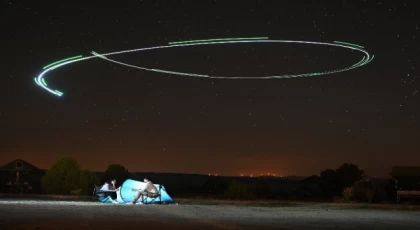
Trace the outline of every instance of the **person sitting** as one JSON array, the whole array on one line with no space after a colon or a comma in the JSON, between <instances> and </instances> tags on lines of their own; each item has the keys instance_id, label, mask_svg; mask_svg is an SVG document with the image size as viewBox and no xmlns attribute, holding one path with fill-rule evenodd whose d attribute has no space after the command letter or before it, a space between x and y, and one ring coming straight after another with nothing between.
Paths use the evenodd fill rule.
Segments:
<instances>
[{"instance_id":1,"label":"person sitting","mask_svg":"<svg viewBox=\"0 0 420 230\"><path fill-rule=\"evenodd\" d=\"M144 177L144 181L146 184L145 188L143 189L137 190L139 189L132 189L133 192L138 191L138 193L134 200L133 199L133 204L136 204L139 199L141 200L140 204L143 204L144 200L144 196L153 197L157 196L159 194L157 189L155 185L146 177L145 179Z\"/></svg>"},{"instance_id":2,"label":"person sitting","mask_svg":"<svg viewBox=\"0 0 420 230\"><path fill-rule=\"evenodd\" d=\"M119 188L116 188L116 179L112 179L109 184L106 182L102 187L100 191L106 192L105 193L105 197L110 196L112 201L112 203L118 203L117 200L117 196L116 192L120 191L119 190Z\"/></svg>"}]
</instances>

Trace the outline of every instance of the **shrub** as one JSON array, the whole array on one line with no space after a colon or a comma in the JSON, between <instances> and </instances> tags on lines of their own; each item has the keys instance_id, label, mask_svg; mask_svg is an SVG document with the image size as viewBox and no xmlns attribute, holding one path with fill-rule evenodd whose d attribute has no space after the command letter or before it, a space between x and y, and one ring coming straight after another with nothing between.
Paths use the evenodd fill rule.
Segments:
<instances>
[{"instance_id":1,"label":"shrub","mask_svg":"<svg viewBox=\"0 0 420 230\"><path fill-rule=\"evenodd\" d=\"M49 169L46 174L42 179L42 187L44 191L48 194L73 195L90 195L92 191L94 185L98 183L98 179L95 173L85 170L81 171L78 163L74 159L70 158L64 158L60 160Z\"/></svg>"},{"instance_id":2,"label":"shrub","mask_svg":"<svg viewBox=\"0 0 420 230\"><path fill-rule=\"evenodd\" d=\"M91 195L94 186L99 183L99 179L97 177L95 173L88 170L84 170L80 172L79 181L78 185L79 185L80 190L81 190L79 194L84 195Z\"/></svg>"},{"instance_id":3,"label":"shrub","mask_svg":"<svg viewBox=\"0 0 420 230\"><path fill-rule=\"evenodd\" d=\"M336 196L333 198L333 202L336 203L343 203L344 202L344 198L340 196Z\"/></svg>"},{"instance_id":4,"label":"shrub","mask_svg":"<svg viewBox=\"0 0 420 230\"><path fill-rule=\"evenodd\" d=\"M105 172L105 178L103 178L104 182L112 179L116 179L116 181L117 187L121 185L127 178L128 180L130 173L129 175L128 169L126 169L123 165L117 164L112 164L110 165L109 165Z\"/></svg>"},{"instance_id":5,"label":"shrub","mask_svg":"<svg viewBox=\"0 0 420 230\"><path fill-rule=\"evenodd\" d=\"M42 179L42 184L43 190L47 193L51 194L55 194L66 195L71 194L71 190L72 191L79 188L78 184L79 180L80 168L78 163L74 159L70 158L64 158L60 160L50 168Z\"/></svg>"},{"instance_id":6,"label":"shrub","mask_svg":"<svg viewBox=\"0 0 420 230\"><path fill-rule=\"evenodd\" d=\"M372 203L375 193L375 190L371 188L367 190L366 193L366 197L369 203Z\"/></svg>"},{"instance_id":7,"label":"shrub","mask_svg":"<svg viewBox=\"0 0 420 230\"><path fill-rule=\"evenodd\" d=\"M226 195L229 199L240 200L253 199L253 195L247 190L246 186L236 181L232 181L226 193Z\"/></svg>"},{"instance_id":8,"label":"shrub","mask_svg":"<svg viewBox=\"0 0 420 230\"><path fill-rule=\"evenodd\" d=\"M71 191L70 192L71 195L77 195L77 196L81 194L82 190L83 189L78 188L80 189L75 189Z\"/></svg>"},{"instance_id":9,"label":"shrub","mask_svg":"<svg viewBox=\"0 0 420 230\"><path fill-rule=\"evenodd\" d=\"M347 200L347 202L352 200L354 194L353 191L354 193L354 188L352 187L347 187L343 189L343 197L346 202Z\"/></svg>"}]
</instances>

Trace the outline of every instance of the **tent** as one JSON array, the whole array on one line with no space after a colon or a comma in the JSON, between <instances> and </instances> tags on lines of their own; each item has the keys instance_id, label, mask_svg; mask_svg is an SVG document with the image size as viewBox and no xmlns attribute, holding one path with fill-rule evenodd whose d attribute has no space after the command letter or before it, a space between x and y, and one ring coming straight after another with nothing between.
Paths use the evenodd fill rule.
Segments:
<instances>
[{"instance_id":1,"label":"tent","mask_svg":"<svg viewBox=\"0 0 420 230\"><path fill-rule=\"evenodd\" d=\"M129 179L128 179L121 185L120 189L117 193L117 202L120 203L132 203L137 194L137 192L132 190L134 189L136 190L143 189L146 187L146 183ZM154 184L160 192L160 197L155 198L157 199L152 199L148 197L146 198L145 196L145 201L150 204L157 203L174 203L173 199L168 195L164 186L159 184ZM98 196L100 201L104 203L111 203L112 199L109 197ZM96 195L101 192L97 191ZM136 201L141 203L141 200Z\"/></svg>"}]
</instances>

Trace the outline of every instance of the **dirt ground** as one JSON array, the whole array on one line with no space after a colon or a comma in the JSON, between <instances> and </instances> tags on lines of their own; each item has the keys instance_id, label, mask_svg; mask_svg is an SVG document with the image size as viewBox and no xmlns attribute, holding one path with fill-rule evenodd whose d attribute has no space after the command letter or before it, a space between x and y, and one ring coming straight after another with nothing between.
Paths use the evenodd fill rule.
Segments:
<instances>
[{"instance_id":1,"label":"dirt ground","mask_svg":"<svg viewBox=\"0 0 420 230\"><path fill-rule=\"evenodd\" d=\"M194 229L256 229L260 230L271 229L384 229L420 229L420 211L382 210L348 208L318 205L307 205L276 207L256 207L232 205L190 205L186 204L174 205L125 205L103 204L97 202L73 201L9 200L1 199L0 204L0 229L102 229L181 229L185 230Z\"/></svg>"}]
</instances>

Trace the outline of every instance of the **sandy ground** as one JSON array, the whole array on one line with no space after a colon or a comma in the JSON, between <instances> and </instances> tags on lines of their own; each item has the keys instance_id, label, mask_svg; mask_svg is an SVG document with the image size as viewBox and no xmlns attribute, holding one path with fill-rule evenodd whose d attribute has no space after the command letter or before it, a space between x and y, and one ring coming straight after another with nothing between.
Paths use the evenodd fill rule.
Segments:
<instances>
[{"instance_id":1,"label":"sandy ground","mask_svg":"<svg viewBox=\"0 0 420 230\"><path fill-rule=\"evenodd\" d=\"M413 229L420 229L420 211L403 211L356 209L342 209L319 205L315 206L273 207L252 207L229 205L125 205L102 204L95 202L57 201L22 200L2 200L0 202L0 229L125 229L181 229L185 230L194 229L256 229L260 230L271 229L400 229L408 230Z\"/></svg>"}]
</instances>

